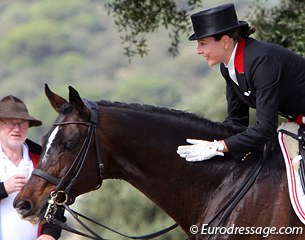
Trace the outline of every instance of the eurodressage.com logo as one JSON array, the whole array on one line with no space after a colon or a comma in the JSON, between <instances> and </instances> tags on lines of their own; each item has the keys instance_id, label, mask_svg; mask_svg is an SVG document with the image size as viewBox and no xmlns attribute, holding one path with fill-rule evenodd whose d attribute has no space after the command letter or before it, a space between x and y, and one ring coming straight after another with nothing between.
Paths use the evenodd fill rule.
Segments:
<instances>
[{"instance_id":1,"label":"eurodressage.com logo","mask_svg":"<svg viewBox=\"0 0 305 240\"><path fill-rule=\"evenodd\" d=\"M200 234L203 235L256 235L260 235L265 238L266 238L270 235L302 235L303 233L303 228L301 227L283 227L279 228L273 227L239 227L234 225L234 224L230 227L209 227L208 224L203 224L201 228L201 230L198 226L194 225L191 226L190 229L191 234L196 235Z\"/></svg>"}]
</instances>

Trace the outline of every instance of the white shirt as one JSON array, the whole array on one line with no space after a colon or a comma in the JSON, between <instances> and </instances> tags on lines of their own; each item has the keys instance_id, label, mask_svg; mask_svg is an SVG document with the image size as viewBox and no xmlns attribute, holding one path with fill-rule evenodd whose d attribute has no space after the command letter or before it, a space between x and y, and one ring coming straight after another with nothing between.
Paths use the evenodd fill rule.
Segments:
<instances>
[{"instance_id":1,"label":"white shirt","mask_svg":"<svg viewBox=\"0 0 305 240\"><path fill-rule=\"evenodd\" d=\"M230 58L228 65L225 65L226 68L228 68L228 71L231 78L234 82L235 84L239 85L237 80L236 73L235 69L234 62L235 57L238 43L236 43Z\"/></svg>"},{"instance_id":2,"label":"white shirt","mask_svg":"<svg viewBox=\"0 0 305 240\"><path fill-rule=\"evenodd\" d=\"M0 200L0 240L32 240L37 239L38 224L34 225L27 221L21 219L17 212L13 207L13 202L18 192L14 192L4 199ZM23 165L30 165L29 171L32 172L33 170L33 164L29 156L29 152L28 148L26 144L23 145L23 158L17 168L8 158L2 150L0 145L0 182L3 182L13 175L15 175L19 167Z\"/></svg>"}]
</instances>

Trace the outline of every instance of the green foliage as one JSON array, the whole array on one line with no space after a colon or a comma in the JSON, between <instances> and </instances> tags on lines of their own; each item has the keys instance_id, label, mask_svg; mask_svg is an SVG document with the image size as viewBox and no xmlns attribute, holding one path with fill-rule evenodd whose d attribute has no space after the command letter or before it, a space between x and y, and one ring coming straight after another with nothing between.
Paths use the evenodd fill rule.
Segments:
<instances>
[{"instance_id":1,"label":"green foliage","mask_svg":"<svg viewBox=\"0 0 305 240\"><path fill-rule=\"evenodd\" d=\"M37 18L45 18L52 19L57 22L62 26L66 26L76 31L80 28L86 29L90 31L100 31L102 28L96 14L99 12L93 9L95 5L89 0L80 1L78 0L66 0L64 1L47 1L43 4L35 4L31 10L31 15Z\"/></svg>"},{"instance_id":2,"label":"green foliage","mask_svg":"<svg viewBox=\"0 0 305 240\"><path fill-rule=\"evenodd\" d=\"M49 62L50 68L50 73L53 79L65 79L67 83L73 82L75 78L74 74L80 66L81 67L86 61L85 56L79 53L74 51L74 52L67 53L62 55L57 55L53 58L49 59L50 63Z\"/></svg>"},{"instance_id":3,"label":"green foliage","mask_svg":"<svg viewBox=\"0 0 305 240\"><path fill-rule=\"evenodd\" d=\"M194 46L185 41L181 44L187 44L188 49L180 49L183 57L174 59L168 56L166 49L168 42L166 31L159 31L157 35L150 38L153 43L149 46L154 49L145 59L133 58L133 63L128 64L128 59L124 56L118 32L111 27L112 19L103 8L100 1L78 0L59 1L49 0L11 0L6 4L0 0L0 72L1 84L0 93L1 97L12 94L24 100L31 114L42 121L44 126L30 129L29 137L39 143L42 136L47 133L57 116L44 94L44 83L48 83L52 90L66 98L68 91L67 86L71 85L77 89L82 97L94 100L107 99L144 103L172 107L182 99L185 90L189 87L196 89L198 77L205 76L208 67L202 65L202 61L191 61L196 57L194 53ZM74 207L79 208L82 213L132 235L144 234L156 231L172 224L173 220L148 199L127 183L116 181L105 181L104 186L99 190L81 197L76 202ZM186 238L179 228L178 230L159 238L165 240ZM64 231L62 239L75 239L75 235L68 233ZM68 223L73 226L74 222L70 218ZM102 236L110 234L103 231Z\"/></svg>"},{"instance_id":4,"label":"green foliage","mask_svg":"<svg viewBox=\"0 0 305 240\"><path fill-rule=\"evenodd\" d=\"M303 24L304 26L305 14L305 1L301 0L281 0L281 3L276 6L272 8L264 8L264 6L259 3L255 4L255 9L252 14L251 22L257 29L257 38L270 42L274 43L279 44L295 52L300 55L305 56L305 34Z\"/></svg>"},{"instance_id":5,"label":"green foliage","mask_svg":"<svg viewBox=\"0 0 305 240\"><path fill-rule=\"evenodd\" d=\"M187 98L184 98L176 108L183 108L183 106L189 106L188 111L200 114L207 118L219 121L223 121L226 115L227 111L226 107L227 107L225 95L225 80L221 76L219 72L219 68L216 67L198 84L196 94L191 95Z\"/></svg>"},{"instance_id":6,"label":"green foliage","mask_svg":"<svg viewBox=\"0 0 305 240\"><path fill-rule=\"evenodd\" d=\"M117 88L115 90L112 94L112 98L121 101L140 103L147 103L156 105L161 106L170 107L176 105L180 100L179 98L180 96L177 89L173 88L173 83L169 81L152 78L145 77L141 79L137 78L131 79L123 83Z\"/></svg>"},{"instance_id":7,"label":"green foliage","mask_svg":"<svg viewBox=\"0 0 305 240\"><path fill-rule=\"evenodd\" d=\"M1 49L0 48L1 59L11 62L12 60L11 64L17 68L30 66L41 62L48 58L50 54L57 54L69 48L69 42L67 41L67 37L63 28L59 26L54 22L47 20L42 21L29 22L22 24L15 28L6 35L2 40ZM18 54L20 58L25 60L29 59L32 61L20 61L14 57ZM15 63L14 60L18 60ZM17 64L22 63L24 64Z\"/></svg>"},{"instance_id":8,"label":"green foliage","mask_svg":"<svg viewBox=\"0 0 305 240\"><path fill-rule=\"evenodd\" d=\"M122 43L124 44L125 54L129 57L136 55L144 56L148 54L148 48L145 34L155 32L161 25L168 30L171 41L171 45L168 51L175 57L178 53L178 47L180 42L179 37L188 31L190 26L189 17L188 13L196 7L201 6L201 0L187 0L183 1L163 0L156 1L154 0L115 0L106 4L109 10L113 13L115 23L122 35L121 36Z\"/></svg>"},{"instance_id":9,"label":"green foliage","mask_svg":"<svg viewBox=\"0 0 305 240\"><path fill-rule=\"evenodd\" d=\"M81 212L85 211L88 216L93 216L95 220L123 233L129 235L142 235L152 233L160 230L172 225L174 221L136 189L131 187L125 182L114 180L106 180L99 191L91 192L78 199L78 207L75 208ZM174 230L160 237L156 238L156 240L170 240L183 239L187 238L179 227ZM118 235L102 228L98 228L92 224L88 224L93 228L103 237L109 239L116 239L127 240L127 238L121 237L118 238ZM98 207L98 215L96 208L92 207L94 206Z\"/></svg>"}]
</instances>

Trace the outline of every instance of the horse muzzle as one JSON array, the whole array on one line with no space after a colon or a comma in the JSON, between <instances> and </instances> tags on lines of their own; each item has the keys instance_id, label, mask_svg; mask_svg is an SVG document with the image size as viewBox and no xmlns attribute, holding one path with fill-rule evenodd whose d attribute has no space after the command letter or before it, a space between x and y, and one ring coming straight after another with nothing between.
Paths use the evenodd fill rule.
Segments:
<instances>
[{"instance_id":1,"label":"horse muzzle","mask_svg":"<svg viewBox=\"0 0 305 240\"><path fill-rule=\"evenodd\" d=\"M20 201L16 201L15 200L13 205L17 212L21 217L22 218L34 224L36 224L41 218L39 215L34 212L31 202L30 202L26 200L19 200Z\"/></svg>"}]
</instances>

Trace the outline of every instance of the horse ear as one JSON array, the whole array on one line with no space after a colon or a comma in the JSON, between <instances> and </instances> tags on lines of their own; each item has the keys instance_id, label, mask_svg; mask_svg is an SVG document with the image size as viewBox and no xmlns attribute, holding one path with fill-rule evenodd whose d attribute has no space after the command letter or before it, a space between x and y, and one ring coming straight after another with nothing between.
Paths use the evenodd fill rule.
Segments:
<instances>
[{"instance_id":1,"label":"horse ear","mask_svg":"<svg viewBox=\"0 0 305 240\"><path fill-rule=\"evenodd\" d=\"M60 113L60 110L62 105L67 103L67 101L65 99L51 91L47 84L45 84L45 93L49 100L49 101L55 110L56 112Z\"/></svg>"},{"instance_id":2,"label":"horse ear","mask_svg":"<svg viewBox=\"0 0 305 240\"><path fill-rule=\"evenodd\" d=\"M69 86L69 100L71 105L72 103L73 108L77 110L79 113L83 113L84 108L84 104L78 92L71 86Z\"/></svg>"}]
</instances>

